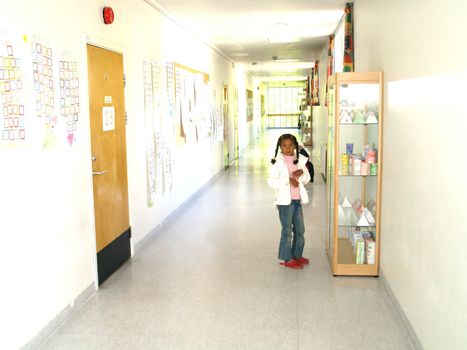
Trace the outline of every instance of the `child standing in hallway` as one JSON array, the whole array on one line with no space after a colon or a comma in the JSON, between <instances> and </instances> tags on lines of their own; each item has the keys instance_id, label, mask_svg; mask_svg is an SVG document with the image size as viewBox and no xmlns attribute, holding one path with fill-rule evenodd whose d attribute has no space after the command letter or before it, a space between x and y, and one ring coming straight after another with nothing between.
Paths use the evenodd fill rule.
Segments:
<instances>
[{"instance_id":1,"label":"child standing in hallway","mask_svg":"<svg viewBox=\"0 0 467 350\"><path fill-rule=\"evenodd\" d=\"M305 265L310 261L302 256L305 242L304 235L305 228L303 220L302 205L308 203L308 195L304 186L310 181L310 176L307 170L306 165L307 158L299 154L299 148L297 140L295 136L291 134L283 134L278 138L274 157L271 161L272 165L270 169L268 183L275 191L275 204L278 209L280 222L282 227L278 258L283 261L281 264L288 268L300 269Z\"/></svg>"}]
</instances>

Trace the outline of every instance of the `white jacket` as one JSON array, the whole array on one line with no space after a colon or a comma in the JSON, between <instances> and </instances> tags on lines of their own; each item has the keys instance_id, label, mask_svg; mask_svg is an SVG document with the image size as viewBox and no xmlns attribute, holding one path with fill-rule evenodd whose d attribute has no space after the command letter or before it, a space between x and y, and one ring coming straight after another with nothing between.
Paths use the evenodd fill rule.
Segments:
<instances>
[{"instance_id":1,"label":"white jacket","mask_svg":"<svg viewBox=\"0 0 467 350\"><path fill-rule=\"evenodd\" d=\"M275 189L275 198L274 205L289 205L291 202L291 193L288 169L283 156L281 152L276 158L275 164L271 165L269 173L268 184L271 188ZM308 158L300 154L299 156L298 169L303 170L303 174L298 178L300 195L302 204L306 204L309 201L307 192L304 186L306 184L310 181L310 176L306 166Z\"/></svg>"}]
</instances>

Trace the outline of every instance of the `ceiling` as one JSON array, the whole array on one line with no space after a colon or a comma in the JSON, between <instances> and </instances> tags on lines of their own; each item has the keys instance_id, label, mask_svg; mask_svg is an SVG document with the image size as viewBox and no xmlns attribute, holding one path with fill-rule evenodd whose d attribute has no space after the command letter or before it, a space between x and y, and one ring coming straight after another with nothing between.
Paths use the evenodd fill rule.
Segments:
<instances>
[{"instance_id":1,"label":"ceiling","mask_svg":"<svg viewBox=\"0 0 467 350\"><path fill-rule=\"evenodd\" d=\"M241 65L253 76L269 77L276 76L301 77L306 76L313 63L326 43L329 35L333 33L342 17L346 0L155 0L148 0L153 4L188 30L220 51L237 64Z\"/></svg>"}]
</instances>

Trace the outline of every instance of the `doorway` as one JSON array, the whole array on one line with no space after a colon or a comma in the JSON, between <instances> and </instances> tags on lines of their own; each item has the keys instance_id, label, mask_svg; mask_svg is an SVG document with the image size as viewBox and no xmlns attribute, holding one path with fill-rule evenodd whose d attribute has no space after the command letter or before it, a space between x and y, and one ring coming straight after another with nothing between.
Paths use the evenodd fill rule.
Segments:
<instances>
[{"instance_id":1,"label":"doorway","mask_svg":"<svg viewBox=\"0 0 467 350\"><path fill-rule=\"evenodd\" d=\"M125 118L123 55L119 53L111 51L88 44L87 48L90 110L91 141L94 203L97 261L98 269L98 281L100 285L130 257L131 253L128 197Z\"/></svg>"}]
</instances>

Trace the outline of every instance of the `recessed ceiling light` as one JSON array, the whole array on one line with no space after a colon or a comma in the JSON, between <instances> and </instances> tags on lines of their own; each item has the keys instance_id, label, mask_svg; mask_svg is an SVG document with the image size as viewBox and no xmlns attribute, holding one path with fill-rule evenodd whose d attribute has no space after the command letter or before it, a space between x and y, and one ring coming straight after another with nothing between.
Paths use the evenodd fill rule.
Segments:
<instances>
[{"instance_id":1,"label":"recessed ceiling light","mask_svg":"<svg viewBox=\"0 0 467 350\"><path fill-rule=\"evenodd\" d=\"M277 59L277 62L297 62L300 60L298 59Z\"/></svg>"}]
</instances>

